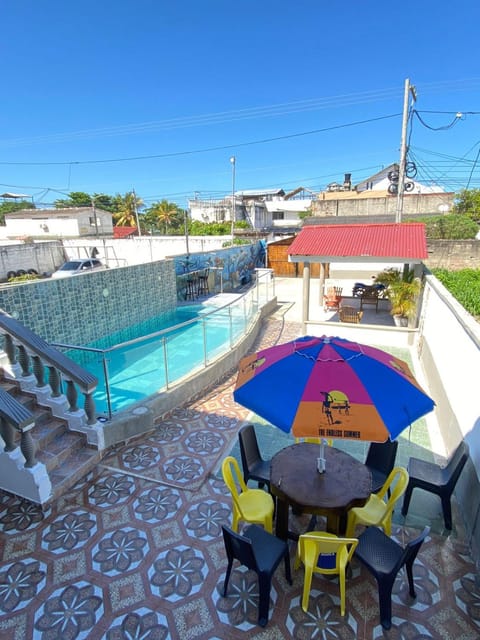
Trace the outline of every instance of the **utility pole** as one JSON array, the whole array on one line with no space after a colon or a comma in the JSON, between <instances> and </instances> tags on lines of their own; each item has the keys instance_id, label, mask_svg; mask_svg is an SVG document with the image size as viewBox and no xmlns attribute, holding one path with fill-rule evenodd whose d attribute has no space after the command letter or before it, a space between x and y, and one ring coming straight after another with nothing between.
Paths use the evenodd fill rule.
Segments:
<instances>
[{"instance_id":1,"label":"utility pole","mask_svg":"<svg viewBox=\"0 0 480 640\"><path fill-rule=\"evenodd\" d=\"M402 123L401 142L400 152L399 175L397 198L397 206L395 222L400 223L402 218L403 210L403 201L405 182L405 172L407 152L407 139L408 113L408 106L409 94L411 94L414 102L416 99L416 93L415 88L412 84L411 86L408 77L405 81L403 111Z\"/></svg>"},{"instance_id":2,"label":"utility pole","mask_svg":"<svg viewBox=\"0 0 480 640\"><path fill-rule=\"evenodd\" d=\"M138 236L141 237L141 231L139 221L137 205L137 202L135 189L132 189L133 198L134 204L134 210L137 228Z\"/></svg>"},{"instance_id":3,"label":"utility pole","mask_svg":"<svg viewBox=\"0 0 480 640\"><path fill-rule=\"evenodd\" d=\"M236 212L235 193L235 176L236 160L235 156L230 157L230 161L232 165L232 211L231 226L232 244L233 246L234 238L235 216Z\"/></svg>"},{"instance_id":4,"label":"utility pole","mask_svg":"<svg viewBox=\"0 0 480 640\"><path fill-rule=\"evenodd\" d=\"M95 196L91 196L92 211L94 219L95 230L95 234L98 239L99 234L98 225L98 223L96 210L95 201Z\"/></svg>"}]
</instances>

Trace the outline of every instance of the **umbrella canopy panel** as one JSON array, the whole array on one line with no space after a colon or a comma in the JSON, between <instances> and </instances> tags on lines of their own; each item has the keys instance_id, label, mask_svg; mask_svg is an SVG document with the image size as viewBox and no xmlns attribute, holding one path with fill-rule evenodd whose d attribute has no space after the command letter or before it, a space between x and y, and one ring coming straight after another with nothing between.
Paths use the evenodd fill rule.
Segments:
<instances>
[{"instance_id":1,"label":"umbrella canopy panel","mask_svg":"<svg viewBox=\"0 0 480 640\"><path fill-rule=\"evenodd\" d=\"M423 390L415 379L407 363L380 349L336 337L305 337L260 351L241 360L234 395L235 401L250 409L284 431L299 437L319 437L375 441L382 442L389 438L394 439L410 424L433 409L435 403Z\"/></svg>"}]
</instances>

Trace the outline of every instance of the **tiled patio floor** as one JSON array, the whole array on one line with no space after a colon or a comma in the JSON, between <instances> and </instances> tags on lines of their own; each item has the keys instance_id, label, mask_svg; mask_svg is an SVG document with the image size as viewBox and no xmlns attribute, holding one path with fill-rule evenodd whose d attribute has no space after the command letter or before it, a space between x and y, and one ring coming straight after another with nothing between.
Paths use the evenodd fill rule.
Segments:
<instances>
[{"instance_id":1,"label":"tiled patio floor","mask_svg":"<svg viewBox=\"0 0 480 640\"><path fill-rule=\"evenodd\" d=\"M414 495L407 521L395 514L394 536L402 543L416 535L425 522L433 524L432 531L415 564L416 601L410 601L404 575L396 583L393 599L393 628L385 633L379 624L376 582L354 560L347 584L347 614L340 617L338 581L314 576L308 614L300 606L304 571L294 571L294 586L287 585L281 566L274 577L269 625L264 629L257 626L257 585L255 575L235 565L226 599L221 596L226 561L220 525L230 522L230 498L217 473L219 461L235 446L238 429L250 413L233 402L234 373L214 389L159 423L154 433L115 448L92 473L43 514L39 508L0 492L0 639L5 640L98 640L197 640L356 639L388 638L473 640L480 638L480 586L457 516L455 529L450 536L443 530L440 509L434 498ZM272 318L265 325L257 346L295 338L300 326ZM405 456L409 445L417 452L424 446L406 437L400 443L399 454ZM304 515L292 524L301 532L307 525Z\"/></svg>"}]
</instances>

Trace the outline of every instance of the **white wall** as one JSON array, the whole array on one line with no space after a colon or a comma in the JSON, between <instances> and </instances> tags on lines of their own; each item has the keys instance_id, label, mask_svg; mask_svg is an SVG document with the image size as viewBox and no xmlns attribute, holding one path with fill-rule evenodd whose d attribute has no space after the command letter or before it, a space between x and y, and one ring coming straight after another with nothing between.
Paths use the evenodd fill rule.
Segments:
<instances>
[{"instance_id":1,"label":"white wall","mask_svg":"<svg viewBox=\"0 0 480 640\"><path fill-rule=\"evenodd\" d=\"M127 266L157 261L172 256L187 253L187 243L185 236L143 236L124 239L93 239L64 240L63 244L69 258L86 257L95 246L99 253L97 257L111 267L122 266ZM224 243L229 240L230 236L203 236L193 237L188 237L188 253L208 252L221 249Z\"/></svg>"},{"instance_id":2,"label":"white wall","mask_svg":"<svg viewBox=\"0 0 480 640\"><path fill-rule=\"evenodd\" d=\"M422 308L420 354L424 356L430 380L431 374L438 387L437 403L441 409L440 414L443 418L443 425L440 425L447 445L451 451L456 444L456 435L460 433L468 442L473 463L480 478L480 325L451 295L441 283L432 276L428 276ZM432 371L431 357L434 361L435 371Z\"/></svg>"},{"instance_id":3,"label":"white wall","mask_svg":"<svg viewBox=\"0 0 480 640\"><path fill-rule=\"evenodd\" d=\"M79 236L79 230L77 220L73 219L56 219L45 217L33 220L31 219L20 219L18 218L6 219L6 234L9 236L17 236L21 237L30 236L38 237L45 236Z\"/></svg>"}]
</instances>

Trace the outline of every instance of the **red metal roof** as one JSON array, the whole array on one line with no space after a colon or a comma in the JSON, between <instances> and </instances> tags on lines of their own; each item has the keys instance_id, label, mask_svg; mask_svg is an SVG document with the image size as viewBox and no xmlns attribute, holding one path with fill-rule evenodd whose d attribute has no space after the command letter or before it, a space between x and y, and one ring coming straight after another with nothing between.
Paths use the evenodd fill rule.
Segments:
<instances>
[{"instance_id":1,"label":"red metal roof","mask_svg":"<svg viewBox=\"0 0 480 640\"><path fill-rule=\"evenodd\" d=\"M137 235L137 227L115 226L113 228L113 235L114 239L120 239L128 237L133 235Z\"/></svg>"},{"instance_id":2,"label":"red metal roof","mask_svg":"<svg viewBox=\"0 0 480 640\"><path fill-rule=\"evenodd\" d=\"M425 225L421 223L394 223L388 224L317 225L304 227L293 241L288 250L289 257L295 262L294 256L332 258L349 257L358 259L365 258L381 258L402 259L406 261L421 260L428 258L425 231Z\"/></svg>"}]
</instances>

